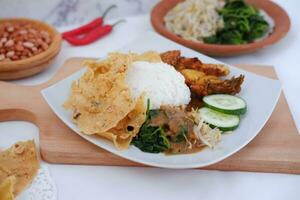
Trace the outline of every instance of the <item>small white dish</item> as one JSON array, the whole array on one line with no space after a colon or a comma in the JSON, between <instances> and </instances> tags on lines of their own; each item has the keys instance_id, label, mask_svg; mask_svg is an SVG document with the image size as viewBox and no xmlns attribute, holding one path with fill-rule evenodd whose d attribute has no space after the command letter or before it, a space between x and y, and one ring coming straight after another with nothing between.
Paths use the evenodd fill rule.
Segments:
<instances>
[{"instance_id":1,"label":"small white dish","mask_svg":"<svg viewBox=\"0 0 300 200\"><path fill-rule=\"evenodd\" d=\"M62 105L69 95L72 82L80 77L84 73L85 69L80 70L63 80L47 88L42 91L43 96L50 106L60 119L76 133L92 143L115 154L133 161L152 166L168 168L191 168L202 167L210 165L220 161L228 157L241 149L251 141L259 132L268 120L274 109L280 95L281 90L280 81L271 79L238 69L238 68L228 65L231 71L230 76L244 74L245 76L245 82L243 83L242 90L239 95L247 101L248 110L243 119L239 127L233 133L222 135L222 141L213 149L206 148L198 153L192 154L186 154L170 156L163 154L158 154L144 153L134 146L130 146L129 150L120 151L115 148L112 143L100 137L82 134L77 127L72 121L71 112L64 109ZM218 61L166 39L153 32L147 32L137 39L120 50L120 52L132 52L141 53L151 49L159 52L176 49L181 50L183 56L190 57L197 57L202 61L206 63L222 63Z\"/></svg>"},{"instance_id":2,"label":"small white dish","mask_svg":"<svg viewBox=\"0 0 300 200\"><path fill-rule=\"evenodd\" d=\"M36 177L34 178L32 182L16 199L17 200L57 200L57 190L54 181L51 176L48 168L47 165L42 163Z\"/></svg>"},{"instance_id":3,"label":"small white dish","mask_svg":"<svg viewBox=\"0 0 300 200\"><path fill-rule=\"evenodd\" d=\"M49 170L48 165L41 160L40 167L37 174L34 178L32 182L16 197L16 200L57 200L58 195L57 194L57 190L56 185L51 175ZM11 126L0 126L0 151L8 148L18 141L34 140L37 148L36 149L39 157L39 143L38 130L35 130L35 126L26 122L5 122L11 124ZM26 131L29 129L31 131Z\"/></svg>"}]
</instances>

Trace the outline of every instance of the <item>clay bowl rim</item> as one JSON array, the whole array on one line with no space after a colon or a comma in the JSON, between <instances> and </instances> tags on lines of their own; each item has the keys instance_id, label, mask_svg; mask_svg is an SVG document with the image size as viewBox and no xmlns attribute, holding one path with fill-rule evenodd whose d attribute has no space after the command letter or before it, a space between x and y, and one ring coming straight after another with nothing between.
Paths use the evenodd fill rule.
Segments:
<instances>
[{"instance_id":1,"label":"clay bowl rim","mask_svg":"<svg viewBox=\"0 0 300 200\"><path fill-rule=\"evenodd\" d=\"M57 55L61 48L62 39L60 33L52 26L44 22L38 20L26 18L6 18L4 19L0 19L0 23L11 22L25 22L33 24L34 26L38 28L42 28L48 32L49 32L52 38L52 41L48 49L34 56L25 59L14 61L4 61L0 62L0 72L10 72L24 70L37 67L38 66L50 61L51 60ZM48 67L43 67L46 68Z\"/></svg>"},{"instance_id":2,"label":"clay bowl rim","mask_svg":"<svg viewBox=\"0 0 300 200\"><path fill-rule=\"evenodd\" d=\"M285 37L289 30L291 25L290 19L288 15L285 10L275 3L271 1L267 0L245 0L250 4L264 11L271 17L274 22L274 28L272 33L267 37L261 40L252 43L237 45L231 45L209 44L187 40L180 37L166 29L163 19L167 12L171 9L178 3L184 0L162 0L151 10L151 21L152 25L157 32L162 35L176 42L188 47L207 54L217 56L229 56L243 54L255 51L275 43Z\"/></svg>"}]
</instances>

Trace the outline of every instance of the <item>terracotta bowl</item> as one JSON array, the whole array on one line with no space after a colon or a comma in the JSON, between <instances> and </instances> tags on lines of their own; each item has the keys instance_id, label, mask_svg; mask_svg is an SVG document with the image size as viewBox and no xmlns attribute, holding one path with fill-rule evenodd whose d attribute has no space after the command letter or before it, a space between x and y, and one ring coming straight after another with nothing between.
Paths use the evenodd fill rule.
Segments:
<instances>
[{"instance_id":1,"label":"terracotta bowl","mask_svg":"<svg viewBox=\"0 0 300 200\"><path fill-rule=\"evenodd\" d=\"M34 56L25 59L14 61L8 61L10 62L4 61L0 62L0 80L11 80L18 79L30 76L38 73L48 68L51 62L59 52L61 48L61 43L62 41L60 33L55 30L55 28L43 22L35 20L23 18L13 18L9 19L0 19L0 23L9 22L13 23L16 22L25 22L31 24L38 29L42 29L46 31L50 34L52 41L48 49Z\"/></svg>"},{"instance_id":2,"label":"terracotta bowl","mask_svg":"<svg viewBox=\"0 0 300 200\"><path fill-rule=\"evenodd\" d=\"M154 7L151 13L151 22L155 30L162 35L172 40L185 46L193 49L208 55L215 56L231 56L235 55L244 54L256 51L277 42L283 38L288 32L290 28L290 20L287 14L283 9L273 2L268 0L247 0L248 3L258 8L263 10L273 19L274 23L274 29L272 33L267 37L259 41L251 43L239 45L228 45L208 44L197 42L192 41L184 39L174 34L165 28L163 17L168 13L168 11L178 4L184 0L162 0Z\"/></svg>"}]
</instances>

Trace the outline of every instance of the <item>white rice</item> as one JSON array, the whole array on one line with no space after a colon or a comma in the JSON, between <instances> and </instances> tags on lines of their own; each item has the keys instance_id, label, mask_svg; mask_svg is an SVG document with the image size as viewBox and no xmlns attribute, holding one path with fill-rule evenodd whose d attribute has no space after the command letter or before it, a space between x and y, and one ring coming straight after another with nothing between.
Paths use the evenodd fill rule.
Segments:
<instances>
[{"instance_id":1,"label":"white rice","mask_svg":"<svg viewBox=\"0 0 300 200\"><path fill-rule=\"evenodd\" d=\"M126 78L126 82L129 87L131 91L132 98L137 98L145 92L145 105L148 98L150 99L150 109L158 109L162 105L169 105L173 106L186 105L190 102L190 98L191 94L189 89L185 82L183 75L176 71L173 66L167 64L162 62L158 63L151 63L142 61L138 61L133 63L129 68Z\"/></svg>"}]
</instances>

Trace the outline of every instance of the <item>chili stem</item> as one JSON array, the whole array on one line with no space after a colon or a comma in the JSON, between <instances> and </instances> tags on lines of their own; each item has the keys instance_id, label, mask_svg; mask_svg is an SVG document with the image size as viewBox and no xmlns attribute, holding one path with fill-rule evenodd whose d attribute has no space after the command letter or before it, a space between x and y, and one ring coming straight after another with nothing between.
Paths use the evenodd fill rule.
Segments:
<instances>
[{"instance_id":1,"label":"chili stem","mask_svg":"<svg viewBox=\"0 0 300 200\"><path fill-rule=\"evenodd\" d=\"M108 14L110 10L117 7L116 5L112 5L106 9L101 17L104 19L107 14Z\"/></svg>"},{"instance_id":2,"label":"chili stem","mask_svg":"<svg viewBox=\"0 0 300 200\"><path fill-rule=\"evenodd\" d=\"M116 22L111 25L113 27L119 24L120 23L126 22L126 20L124 19L122 19Z\"/></svg>"}]
</instances>

